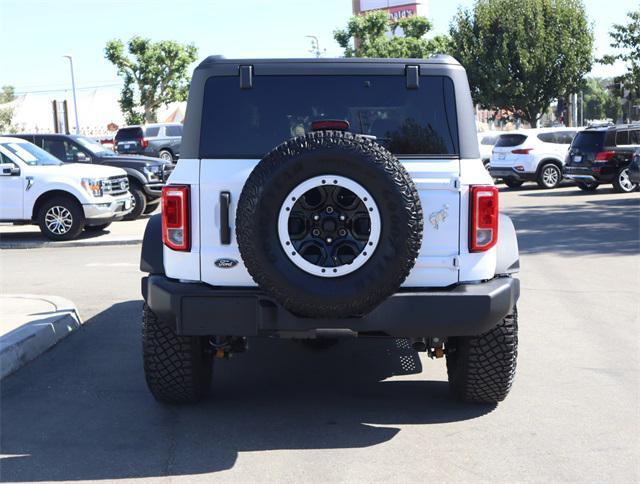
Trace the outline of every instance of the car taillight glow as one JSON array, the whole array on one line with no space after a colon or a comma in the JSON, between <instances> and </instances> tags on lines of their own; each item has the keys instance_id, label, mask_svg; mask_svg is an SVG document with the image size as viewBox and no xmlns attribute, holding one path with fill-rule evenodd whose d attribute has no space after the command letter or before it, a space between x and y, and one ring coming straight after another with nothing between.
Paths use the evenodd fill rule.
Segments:
<instances>
[{"instance_id":1,"label":"car taillight glow","mask_svg":"<svg viewBox=\"0 0 640 484\"><path fill-rule=\"evenodd\" d=\"M162 188L162 231L163 243L172 250L181 251L187 251L190 249L189 224L189 186L170 185Z\"/></svg>"},{"instance_id":2,"label":"car taillight glow","mask_svg":"<svg viewBox=\"0 0 640 484\"><path fill-rule=\"evenodd\" d=\"M530 153L533 149L534 148L526 148L524 149L518 149L512 150L512 154L520 154L525 155Z\"/></svg>"},{"instance_id":3,"label":"car taillight glow","mask_svg":"<svg viewBox=\"0 0 640 484\"><path fill-rule=\"evenodd\" d=\"M350 123L345 120L318 120L311 123L311 131L329 130L348 131L350 127Z\"/></svg>"},{"instance_id":4,"label":"car taillight glow","mask_svg":"<svg viewBox=\"0 0 640 484\"><path fill-rule=\"evenodd\" d=\"M147 148L149 144L149 143L148 139L144 138L142 138L140 142L142 147L145 148Z\"/></svg>"},{"instance_id":5,"label":"car taillight glow","mask_svg":"<svg viewBox=\"0 0 640 484\"><path fill-rule=\"evenodd\" d=\"M596 154L595 160L600 161L605 161L609 160L615 156L615 151L601 151Z\"/></svg>"},{"instance_id":6,"label":"car taillight glow","mask_svg":"<svg viewBox=\"0 0 640 484\"><path fill-rule=\"evenodd\" d=\"M498 202L499 194L498 189L494 186L472 186L470 190L470 237L469 248L470 252L480 252L488 250L496 245L498 238L498 230L499 206Z\"/></svg>"}]
</instances>

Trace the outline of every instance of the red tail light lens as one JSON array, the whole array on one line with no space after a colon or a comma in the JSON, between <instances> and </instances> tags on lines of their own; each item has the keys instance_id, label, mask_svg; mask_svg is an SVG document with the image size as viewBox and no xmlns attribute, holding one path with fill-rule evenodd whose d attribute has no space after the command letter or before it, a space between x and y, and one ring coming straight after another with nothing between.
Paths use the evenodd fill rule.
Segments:
<instances>
[{"instance_id":1,"label":"red tail light lens","mask_svg":"<svg viewBox=\"0 0 640 484\"><path fill-rule=\"evenodd\" d=\"M606 161L614 157L615 155L615 151L601 151L596 154L595 160L598 161Z\"/></svg>"},{"instance_id":2,"label":"red tail light lens","mask_svg":"<svg viewBox=\"0 0 640 484\"><path fill-rule=\"evenodd\" d=\"M529 154L532 150L533 152L533 148L527 148L525 149L518 149L512 150L512 153L515 154L519 154L524 155Z\"/></svg>"},{"instance_id":3,"label":"red tail light lens","mask_svg":"<svg viewBox=\"0 0 640 484\"><path fill-rule=\"evenodd\" d=\"M189 186L181 186L171 185L163 187L162 192L162 227L163 243L168 247L177 251L187 251L190 249L189 226Z\"/></svg>"},{"instance_id":4,"label":"red tail light lens","mask_svg":"<svg viewBox=\"0 0 640 484\"><path fill-rule=\"evenodd\" d=\"M147 148L149 144L149 143L148 139L144 138L142 138L140 142L140 143L143 148Z\"/></svg>"},{"instance_id":5,"label":"red tail light lens","mask_svg":"<svg viewBox=\"0 0 640 484\"><path fill-rule=\"evenodd\" d=\"M480 252L488 250L496 245L498 238L498 220L499 216L498 195L498 189L494 186L472 186L470 192L470 239L469 248L470 252Z\"/></svg>"},{"instance_id":6,"label":"red tail light lens","mask_svg":"<svg viewBox=\"0 0 640 484\"><path fill-rule=\"evenodd\" d=\"M350 123L345 120L318 120L311 123L311 131L329 130L348 131L350 127Z\"/></svg>"}]
</instances>

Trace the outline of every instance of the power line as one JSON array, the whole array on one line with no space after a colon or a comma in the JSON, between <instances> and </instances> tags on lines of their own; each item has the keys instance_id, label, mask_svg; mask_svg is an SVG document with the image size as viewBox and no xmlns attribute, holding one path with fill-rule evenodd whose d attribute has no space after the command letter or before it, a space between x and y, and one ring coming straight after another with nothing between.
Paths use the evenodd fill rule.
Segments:
<instances>
[{"instance_id":1,"label":"power line","mask_svg":"<svg viewBox=\"0 0 640 484\"><path fill-rule=\"evenodd\" d=\"M40 90L20 91L16 91L15 95L19 95L41 93L47 93L62 92L71 91L70 86L65 88ZM76 89L79 91L84 90L88 90L100 88L116 87L120 87L123 85L119 83L112 83L114 84L109 84L89 86L79 87Z\"/></svg>"}]
</instances>

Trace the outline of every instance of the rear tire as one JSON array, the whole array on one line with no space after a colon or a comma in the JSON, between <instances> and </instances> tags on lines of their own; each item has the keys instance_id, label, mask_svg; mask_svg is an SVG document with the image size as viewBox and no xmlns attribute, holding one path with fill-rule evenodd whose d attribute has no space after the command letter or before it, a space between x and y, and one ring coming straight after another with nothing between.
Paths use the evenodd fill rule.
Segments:
<instances>
[{"instance_id":1,"label":"rear tire","mask_svg":"<svg viewBox=\"0 0 640 484\"><path fill-rule=\"evenodd\" d=\"M165 161L168 161L172 163L174 162L173 156L170 151L166 150L161 150L159 153L159 158Z\"/></svg>"},{"instance_id":2,"label":"rear tire","mask_svg":"<svg viewBox=\"0 0 640 484\"><path fill-rule=\"evenodd\" d=\"M495 328L479 336L460 337L450 338L446 347L447 370L450 387L453 393L457 398L467 402L496 403L504 400L511 388L515 374L518 342L517 310L515 306L511 313L506 316Z\"/></svg>"},{"instance_id":3,"label":"rear tire","mask_svg":"<svg viewBox=\"0 0 640 484\"><path fill-rule=\"evenodd\" d=\"M160 202L159 198L156 202L154 199L154 201L147 203L143 213L146 215L151 213L155 211L158 207L160 203Z\"/></svg>"},{"instance_id":4,"label":"rear tire","mask_svg":"<svg viewBox=\"0 0 640 484\"><path fill-rule=\"evenodd\" d=\"M595 192L597 189L599 185L598 183L593 183L577 182L576 184L579 189L586 192Z\"/></svg>"},{"instance_id":5,"label":"rear tire","mask_svg":"<svg viewBox=\"0 0 640 484\"><path fill-rule=\"evenodd\" d=\"M168 326L161 323L149 307L145 304L143 308L142 329L142 338L144 370L147 384L151 392L157 401L165 403L194 403L201 399L210 388L212 373L212 353L208 350L206 337L188 336L179 336Z\"/></svg>"},{"instance_id":6,"label":"rear tire","mask_svg":"<svg viewBox=\"0 0 640 484\"><path fill-rule=\"evenodd\" d=\"M40 207L37 218L40 229L43 235L49 239L55 241L63 241L75 239L79 236L85 225L85 219L83 210L80 204L74 199L69 196L56 196L47 201Z\"/></svg>"},{"instance_id":7,"label":"rear tire","mask_svg":"<svg viewBox=\"0 0 640 484\"><path fill-rule=\"evenodd\" d=\"M545 163L541 168L538 174L537 182L539 186L544 189L550 189L557 188L560 184L562 180L562 171L556 164L552 163Z\"/></svg>"},{"instance_id":8,"label":"rear tire","mask_svg":"<svg viewBox=\"0 0 640 484\"><path fill-rule=\"evenodd\" d=\"M625 167L620 169L617 173L613 181L613 187L615 192L622 193L630 193L634 191L639 185L630 181L629 174L629 168Z\"/></svg>"},{"instance_id":9,"label":"rear tire","mask_svg":"<svg viewBox=\"0 0 640 484\"><path fill-rule=\"evenodd\" d=\"M125 216L124 216L123 220L129 221L134 220L140 217L146 208L147 203L145 194L141 188L135 185L131 185L129 190L133 197L133 208L131 212Z\"/></svg>"},{"instance_id":10,"label":"rear tire","mask_svg":"<svg viewBox=\"0 0 640 484\"><path fill-rule=\"evenodd\" d=\"M517 180L505 178L503 181L509 188L517 188L521 186L524 182L520 180Z\"/></svg>"}]
</instances>

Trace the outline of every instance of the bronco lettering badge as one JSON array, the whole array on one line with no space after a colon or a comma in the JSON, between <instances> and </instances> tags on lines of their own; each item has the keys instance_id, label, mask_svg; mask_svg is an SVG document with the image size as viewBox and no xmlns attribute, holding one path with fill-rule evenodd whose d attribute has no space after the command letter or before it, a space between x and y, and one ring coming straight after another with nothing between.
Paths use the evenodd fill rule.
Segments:
<instances>
[{"instance_id":1,"label":"bronco lettering badge","mask_svg":"<svg viewBox=\"0 0 640 484\"><path fill-rule=\"evenodd\" d=\"M226 258L220 258L222 259L218 259L213 263L217 266L216 267L225 269L227 268L231 268L235 267L238 263L238 261L234 259Z\"/></svg>"}]
</instances>

